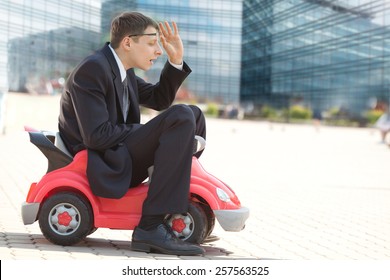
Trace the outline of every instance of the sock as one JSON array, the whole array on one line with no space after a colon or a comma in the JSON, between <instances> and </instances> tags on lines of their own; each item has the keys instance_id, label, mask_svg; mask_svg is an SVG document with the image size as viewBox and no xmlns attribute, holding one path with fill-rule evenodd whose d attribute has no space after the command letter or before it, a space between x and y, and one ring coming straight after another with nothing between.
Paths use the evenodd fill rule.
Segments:
<instances>
[{"instance_id":1,"label":"sock","mask_svg":"<svg viewBox=\"0 0 390 280\"><path fill-rule=\"evenodd\" d=\"M138 225L138 227L144 230L148 231L156 229L158 225L162 224L165 217L165 215L143 215Z\"/></svg>"}]
</instances>

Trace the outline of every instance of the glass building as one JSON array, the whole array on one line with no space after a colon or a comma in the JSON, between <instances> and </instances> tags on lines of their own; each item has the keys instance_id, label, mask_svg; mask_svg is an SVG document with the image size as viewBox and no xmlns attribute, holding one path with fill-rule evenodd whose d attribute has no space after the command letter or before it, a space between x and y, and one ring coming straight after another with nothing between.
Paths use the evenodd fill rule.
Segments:
<instances>
[{"instance_id":1,"label":"glass building","mask_svg":"<svg viewBox=\"0 0 390 280\"><path fill-rule=\"evenodd\" d=\"M100 27L100 1L92 0L12 0L8 1L0 0L0 81L1 87L9 87L9 91L27 91L37 93L50 93L58 81L62 82L72 68L86 55L101 44Z\"/></svg>"},{"instance_id":2,"label":"glass building","mask_svg":"<svg viewBox=\"0 0 390 280\"><path fill-rule=\"evenodd\" d=\"M388 101L390 86L390 1L384 0L245 0L243 6L243 27L242 48L243 52L241 78L241 101L287 108L293 102L299 102L315 110L324 110L335 107L345 109L353 115L359 114L364 111L376 100Z\"/></svg>"},{"instance_id":3,"label":"glass building","mask_svg":"<svg viewBox=\"0 0 390 280\"><path fill-rule=\"evenodd\" d=\"M182 87L189 95L195 95L199 99L213 99L223 102L239 102L241 52L242 0L233 0L229 1L215 0L194 1L184 0L171 1L167 0L125 0L121 1L73 0L7 0L0 0L0 73L2 77L9 77L0 83L9 85L10 90L43 93L47 91L46 82L61 78L65 78L71 69L87 54L103 46L103 42L109 40L110 23L113 16L126 10L134 10L142 12L159 21L177 21L185 49L185 59L193 71ZM167 57L161 57L151 70L145 73L138 71L139 75L152 82L156 81Z\"/></svg>"},{"instance_id":4,"label":"glass building","mask_svg":"<svg viewBox=\"0 0 390 280\"><path fill-rule=\"evenodd\" d=\"M224 103L251 103L261 105L267 104L277 107L288 107L294 102L301 102L313 109L325 110L332 107L342 107L354 112L363 112L372 99L385 100L389 99L390 73L389 63L390 23L390 1L380 0L176 0L0 0L0 93L8 88L13 91L26 91L39 93L52 92L58 81L62 82L77 63L89 53L102 47L104 42L109 40L109 28L112 17L125 10L140 11L160 21L177 21L185 48L185 59L194 71L186 80L182 88L189 96L194 95L200 100L214 100ZM161 57L149 72L138 71L139 75L152 82L156 81L166 58Z\"/></svg>"},{"instance_id":5,"label":"glass building","mask_svg":"<svg viewBox=\"0 0 390 280\"><path fill-rule=\"evenodd\" d=\"M175 21L178 25L185 50L185 60L193 71L186 81L182 88L195 95L199 100L206 99L216 100L224 103L239 103L240 80L242 13L242 0L232 0L228 1L218 0L202 0L198 1L184 0L135 0L121 1L109 0L102 3L102 32L108 32L110 20L113 15L125 9L139 11L159 21ZM141 75L145 75L148 80L153 82L158 80L163 65L166 61L166 57L158 59L153 68L145 73L137 73Z\"/></svg>"}]
</instances>

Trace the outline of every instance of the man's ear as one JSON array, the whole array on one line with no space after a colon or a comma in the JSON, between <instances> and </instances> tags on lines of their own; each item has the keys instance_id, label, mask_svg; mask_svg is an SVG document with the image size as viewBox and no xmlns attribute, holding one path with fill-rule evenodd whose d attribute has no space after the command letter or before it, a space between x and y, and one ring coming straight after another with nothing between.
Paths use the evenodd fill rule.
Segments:
<instances>
[{"instance_id":1,"label":"man's ear","mask_svg":"<svg viewBox=\"0 0 390 280\"><path fill-rule=\"evenodd\" d=\"M128 37L124 37L122 41L122 46L127 49L131 48L131 43L132 45L131 39Z\"/></svg>"}]
</instances>

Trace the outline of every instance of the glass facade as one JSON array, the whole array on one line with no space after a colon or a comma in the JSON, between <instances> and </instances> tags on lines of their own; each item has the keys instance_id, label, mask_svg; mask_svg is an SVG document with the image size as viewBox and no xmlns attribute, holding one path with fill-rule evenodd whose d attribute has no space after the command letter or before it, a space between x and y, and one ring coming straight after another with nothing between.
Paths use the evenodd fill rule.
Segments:
<instances>
[{"instance_id":1,"label":"glass facade","mask_svg":"<svg viewBox=\"0 0 390 280\"><path fill-rule=\"evenodd\" d=\"M115 0L103 1L102 8L102 29L106 33L109 29L109 23L106 19L111 18L114 13L122 11L125 5L128 10L133 9L143 13L159 21L174 21L178 24L185 50L185 60L193 71L186 81L182 88L195 95L199 100L206 99L216 100L225 103L239 103L240 79L241 52L242 8L242 0L232 0L228 1L218 0L201 0L197 1L183 0L153 0L121 1L120 7ZM158 59L152 69L145 73L138 73L144 75L149 81L156 82L167 57L163 57Z\"/></svg>"},{"instance_id":2,"label":"glass facade","mask_svg":"<svg viewBox=\"0 0 390 280\"><path fill-rule=\"evenodd\" d=\"M0 0L0 83L3 88L9 87L10 91L28 91L34 93L51 93L56 86L66 78L67 74L82 58L100 45L100 1L92 0L14 0L8 1Z\"/></svg>"},{"instance_id":3,"label":"glass facade","mask_svg":"<svg viewBox=\"0 0 390 280\"><path fill-rule=\"evenodd\" d=\"M243 33L242 48L243 52L241 82L241 101L283 107L288 106L291 102L298 101L313 109L325 110L334 107L343 108L354 114L358 114L367 109L373 100L389 101L390 91L390 2L386 0L246 0L243 5Z\"/></svg>"},{"instance_id":4,"label":"glass facade","mask_svg":"<svg viewBox=\"0 0 390 280\"><path fill-rule=\"evenodd\" d=\"M0 0L0 93L8 88L13 91L27 91L37 93L53 92L53 87L64 80L69 72L83 57L102 46L104 42L109 40L109 30L112 17L125 10L141 11L159 21L177 21L185 48L185 59L193 71L182 87L189 95L194 94L198 99L216 100L222 103L242 103L267 104L277 107L285 107L298 100L313 109L325 110L332 107L342 107L354 112L363 112L372 100L388 100L390 87L390 28L390 0L218 0L122 0ZM149 72L138 71L139 75L152 82L156 82L167 57L161 57Z\"/></svg>"},{"instance_id":5,"label":"glass facade","mask_svg":"<svg viewBox=\"0 0 390 280\"><path fill-rule=\"evenodd\" d=\"M87 54L102 47L104 41L108 41L111 18L124 10L134 10L142 12L159 21L176 21L180 29L185 49L185 59L193 71L183 86L187 93L195 95L199 99L214 99L225 103L239 102L241 52L242 0L223 1L219 0L190 1L148 0L99 1L95 0L7 0L0 0L0 66L1 84L13 91L26 91L36 93L46 93L48 81L56 81L61 78L66 78L70 70ZM167 57L161 57L151 70L145 73L138 71L139 75L152 82L157 80Z\"/></svg>"}]
</instances>

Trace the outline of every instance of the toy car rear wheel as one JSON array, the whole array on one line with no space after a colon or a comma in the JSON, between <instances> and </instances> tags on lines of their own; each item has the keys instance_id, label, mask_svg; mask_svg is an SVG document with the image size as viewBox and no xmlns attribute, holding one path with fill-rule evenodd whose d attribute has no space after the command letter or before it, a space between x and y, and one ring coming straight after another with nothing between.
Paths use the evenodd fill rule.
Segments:
<instances>
[{"instance_id":1,"label":"toy car rear wheel","mask_svg":"<svg viewBox=\"0 0 390 280\"><path fill-rule=\"evenodd\" d=\"M198 244L202 243L206 236L208 229L207 218L205 213L203 209L199 204L194 202L190 202L188 212L185 214L180 214L168 215L166 218L167 224L171 227L173 231L179 239L192 243L196 243Z\"/></svg>"},{"instance_id":2,"label":"toy car rear wheel","mask_svg":"<svg viewBox=\"0 0 390 280\"><path fill-rule=\"evenodd\" d=\"M53 195L46 200L41 207L38 219L41 231L46 238L53 243L58 245L69 246L78 243L88 235L93 229L93 213L90 205L81 195L70 192L62 192Z\"/></svg>"}]
</instances>

